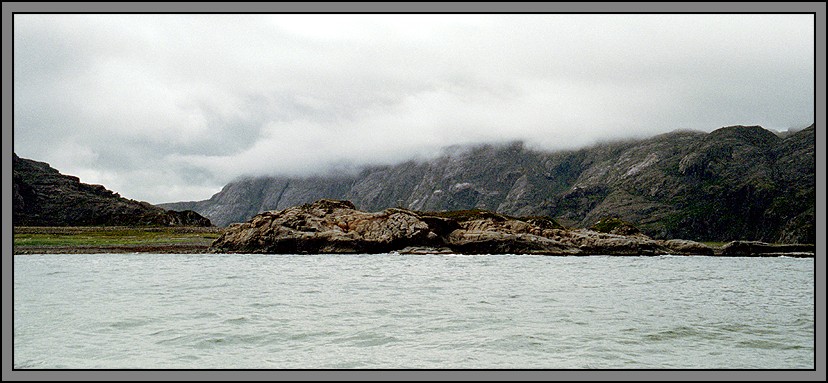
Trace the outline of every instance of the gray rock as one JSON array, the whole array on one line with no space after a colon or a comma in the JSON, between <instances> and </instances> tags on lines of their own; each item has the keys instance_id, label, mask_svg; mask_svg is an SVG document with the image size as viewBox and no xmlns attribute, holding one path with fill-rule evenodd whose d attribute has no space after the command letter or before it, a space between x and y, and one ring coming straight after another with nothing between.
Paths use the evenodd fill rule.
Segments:
<instances>
[{"instance_id":1,"label":"gray rock","mask_svg":"<svg viewBox=\"0 0 828 383\"><path fill-rule=\"evenodd\" d=\"M643 235L627 236L600 233L589 230L566 230L555 228L547 221L535 218L529 221L544 223L540 226L523 220L485 211L474 211L451 213L426 213L396 208L387 209L374 213L358 211L351 202L324 199L314 203L259 214L247 222L230 226L211 246L211 252L244 253L373 253L396 252L403 254L459 253L468 254L508 254L581 255L599 254L616 255L652 255L669 253L658 242Z\"/></svg>"},{"instance_id":2,"label":"gray rock","mask_svg":"<svg viewBox=\"0 0 828 383\"><path fill-rule=\"evenodd\" d=\"M454 251L452 249L445 247L428 247L408 246L396 252L402 254L416 254L420 255L433 254L454 254Z\"/></svg>"},{"instance_id":3,"label":"gray rock","mask_svg":"<svg viewBox=\"0 0 828 383\"><path fill-rule=\"evenodd\" d=\"M671 251L675 255L703 255L710 256L714 255L714 249L704 244L693 241L677 239L660 241L660 244Z\"/></svg>"},{"instance_id":4,"label":"gray rock","mask_svg":"<svg viewBox=\"0 0 828 383\"><path fill-rule=\"evenodd\" d=\"M721 255L726 256L742 256L746 257L767 256L773 257L778 256L785 255L801 257L808 253L812 258L816 247L812 244L772 244L756 241L734 241L722 246Z\"/></svg>"},{"instance_id":5,"label":"gray rock","mask_svg":"<svg viewBox=\"0 0 828 383\"><path fill-rule=\"evenodd\" d=\"M347 201L339 201L323 199L312 204L293 207L280 211L265 212L257 215L248 222L230 227L212 244L211 248L217 252L269 253L377 253L394 251L409 246L428 246L436 243L437 235L431 231L427 223L421 220L415 213L401 209L387 209L378 213L368 213L355 210L353 204Z\"/></svg>"},{"instance_id":6,"label":"gray rock","mask_svg":"<svg viewBox=\"0 0 828 383\"><path fill-rule=\"evenodd\" d=\"M248 220L256 214L271 210L279 210L324 198L352 200L359 209L374 211L395 207L424 211L483 209L516 216L549 216L569 227L586 228L605 216L614 216L633 224L649 237L660 239L682 238L698 241L728 241L739 238L770 242L815 243L815 129L813 125L783 138L757 126L734 126L718 129L710 133L678 131L646 139L606 143L575 151L545 152L528 149L519 143L447 148L442 156L426 161L367 168L357 174L326 177L296 178L279 177L242 179L227 185L209 200L160 205L169 209L189 209L199 212L221 226Z\"/></svg>"}]
</instances>

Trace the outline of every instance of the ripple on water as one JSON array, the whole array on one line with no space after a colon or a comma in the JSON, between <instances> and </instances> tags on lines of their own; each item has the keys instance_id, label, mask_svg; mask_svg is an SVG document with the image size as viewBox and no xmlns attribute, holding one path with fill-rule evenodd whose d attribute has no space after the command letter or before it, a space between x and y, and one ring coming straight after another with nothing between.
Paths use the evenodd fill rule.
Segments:
<instances>
[{"instance_id":1,"label":"ripple on water","mask_svg":"<svg viewBox=\"0 0 828 383\"><path fill-rule=\"evenodd\" d=\"M178 356L173 359L176 361L189 362L193 362L197 361L201 358L200 357L196 355L192 355L188 354L189 355L184 355Z\"/></svg>"},{"instance_id":2,"label":"ripple on water","mask_svg":"<svg viewBox=\"0 0 828 383\"><path fill-rule=\"evenodd\" d=\"M268 334L244 335L237 335L225 333L210 333L208 334L186 334L160 340L154 343L158 345L171 346L181 346L185 349L210 349L218 347L245 345L253 346L262 344L266 342L268 338Z\"/></svg>"},{"instance_id":3,"label":"ripple on water","mask_svg":"<svg viewBox=\"0 0 828 383\"><path fill-rule=\"evenodd\" d=\"M337 332L331 331L313 331L309 332L304 332L296 334L291 335L287 337L287 340L292 341L302 341L328 337L338 334Z\"/></svg>"},{"instance_id":4,"label":"ripple on water","mask_svg":"<svg viewBox=\"0 0 828 383\"><path fill-rule=\"evenodd\" d=\"M381 346L391 343L396 343L401 341L397 337L374 333L375 332L362 332L355 335L337 338L332 340L333 343L342 344L346 346L357 347L357 348Z\"/></svg>"},{"instance_id":5,"label":"ripple on water","mask_svg":"<svg viewBox=\"0 0 828 383\"><path fill-rule=\"evenodd\" d=\"M212 312L197 312L187 316L194 319L216 318L220 316L216 313Z\"/></svg>"},{"instance_id":6,"label":"ripple on water","mask_svg":"<svg viewBox=\"0 0 828 383\"><path fill-rule=\"evenodd\" d=\"M346 362L340 362L328 364L323 366L322 368L331 369L354 369L365 368L368 366L366 363L358 361L348 361Z\"/></svg>"},{"instance_id":7,"label":"ripple on water","mask_svg":"<svg viewBox=\"0 0 828 383\"><path fill-rule=\"evenodd\" d=\"M807 368L814 365L813 262L788 261L782 269L778 259L571 257L419 256L184 256L138 254L127 256L15 257L14 366L21 369L76 368L151 368L158 365L179 368L511 368Z\"/></svg>"},{"instance_id":8,"label":"ripple on water","mask_svg":"<svg viewBox=\"0 0 828 383\"><path fill-rule=\"evenodd\" d=\"M716 337L715 333L707 332L701 330L697 328L685 326L677 326L672 328L654 333L643 335L645 340L653 342L665 342L685 338L692 338L715 339Z\"/></svg>"},{"instance_id":9,"label":"ripple on water","mask_svg":"<svg viewBox=\"0 0 828 383\"><path fill-rule=\"evenodd\" d=\"M249 319L245 317L236 317L238 318L233 318L224 320L222 323L229 324L238 324L236 325L244 324L250 322L250 319Z\"/></svg>"},{"instance_id":10,"label":"ripple on water","mask_svg":"<svg viewBox=\"0 0 828 383\"><path fill-rule=\"evenodd\" d=\"M740 341L736 343L736 347L740 348L763 349L776 349L783 350L800 349L802 346L795 345L791 345L776 341L765 339L753 339L751 340L746 340Z\"/></svg>"},{"instance_id":11,"label":"ripple on water","mask_svg":"<svg viewBox=\"0 0 828 383\"><path fill-rule=\"evenodd\" d=\"M105 322L105 326L115 330L123 330L128 329L145 326L150 324L153 322L148 319L127 319L111 322Z\"/></svg>"}]
</instances>

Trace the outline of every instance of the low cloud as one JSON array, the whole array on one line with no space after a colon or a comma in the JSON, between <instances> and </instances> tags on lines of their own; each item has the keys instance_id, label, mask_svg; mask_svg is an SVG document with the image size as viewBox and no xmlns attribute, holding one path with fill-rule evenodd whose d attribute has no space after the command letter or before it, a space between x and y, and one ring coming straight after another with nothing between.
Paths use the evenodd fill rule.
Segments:
<instances>
[{"instance_id":1,"label":"low cloud","mask_svg":"<svg viewBox=\"0 0 828 383\"><path fill-rule=\"evenodd\" d=\"M604 140L648 136L679 129L710 130L733 124L756 124L779 130L807 125L814 121L814 15L497 15L107 15L52 15L18 14L14 16L14 148L20 156L49 162L64 173L79 175L84 182L103 184L127 197L155 203L205 199L236 177L247 175L303 175L373 164L387 164L434 155L444 146L522 140L535 149L553 150L580 147Z\"/></svg>"}]
</instances>

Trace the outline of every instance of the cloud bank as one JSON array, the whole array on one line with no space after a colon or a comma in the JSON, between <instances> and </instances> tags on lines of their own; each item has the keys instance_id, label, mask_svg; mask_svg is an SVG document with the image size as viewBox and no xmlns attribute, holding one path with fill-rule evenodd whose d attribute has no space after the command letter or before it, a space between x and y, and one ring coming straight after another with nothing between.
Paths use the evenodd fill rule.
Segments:
<instances>
[{"instance_id":1,"label":"cloud bank","mask_svg":"<svg viewBox=\"0 0 828 383\"><path fill-rule=\"evenodd\" d=\"M814 121L814 15L550 14L378 14L374 15L298 14L153 15L149 14L15 14L14 19L14 149L19 156L48 162L63 172L79 176L83 182L103 184L125 196L154 203L207 199L233 178L245 175L301 175L428 157L448 145L524 140L530 147L547 150L569 149L611 139L644 137L679 129L710 131L726 125L753 124L779 130L808 125Z\"/></svg>"}]
</instances>

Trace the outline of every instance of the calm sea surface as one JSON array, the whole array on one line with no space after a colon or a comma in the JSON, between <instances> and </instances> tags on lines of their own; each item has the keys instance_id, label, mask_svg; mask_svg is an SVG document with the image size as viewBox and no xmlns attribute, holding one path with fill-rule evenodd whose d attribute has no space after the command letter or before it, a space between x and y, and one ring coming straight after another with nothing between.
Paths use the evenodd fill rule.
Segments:
<instances>
[{"instance_id":1,"label":"calm sea surface","mask_svg":"<svg viewBox=\"0 0 828 383\"><path fill-rule=\"evenodd\" d=\"M775 258L466 256L436 255L237 255L101 254L93 255L14 255L14 368L281 369L699 369L814 369L814 259Z\"/></svg>"}]
</instances>

